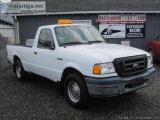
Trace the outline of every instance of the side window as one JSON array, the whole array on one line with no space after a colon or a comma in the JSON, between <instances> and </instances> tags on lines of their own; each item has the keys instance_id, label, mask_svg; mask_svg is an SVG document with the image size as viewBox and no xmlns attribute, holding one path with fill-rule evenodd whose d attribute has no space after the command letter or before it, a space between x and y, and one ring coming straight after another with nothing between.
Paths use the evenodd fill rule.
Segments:
<instances>
[{"instance_id":1,"label":"side window","mask_svg":"<svg viewBox=\"0 0 160 120\"><path fill-rule=\"evenodd\" d=\"M38 44L38 48L48 49L51 48L51 47L54 42L52 32L50 29L42 29L39 36Z\"/></svg>"},{"instance_id":2,"label":"side window","mask_svg":"<svg viewBox=\"0 0 160 120\"><path fill-rule=\"evenodd\" d=\"M159 41L160 43L160 34L156 39L156 41Z\"/></svg>"}]
</instances>

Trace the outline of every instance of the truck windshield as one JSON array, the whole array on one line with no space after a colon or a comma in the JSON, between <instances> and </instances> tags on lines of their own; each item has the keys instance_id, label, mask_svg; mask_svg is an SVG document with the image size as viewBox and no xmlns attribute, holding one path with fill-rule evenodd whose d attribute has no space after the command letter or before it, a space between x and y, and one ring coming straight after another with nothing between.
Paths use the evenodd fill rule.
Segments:
<instances>
[{"instance_id":1,"label":"truck windshield","mask_svg":"<svg viewBox=\"0 0 160 120\"><path fill-rule=\"evenodd\" d=\"M55 28L55 32L58 42L60 46L74 45L85 44L93 44L100 43L104 42L104 39L103 38L96 28L92 26L82 26L79 25L75 26L59 26Z\"/></svg>"}]
</instances>

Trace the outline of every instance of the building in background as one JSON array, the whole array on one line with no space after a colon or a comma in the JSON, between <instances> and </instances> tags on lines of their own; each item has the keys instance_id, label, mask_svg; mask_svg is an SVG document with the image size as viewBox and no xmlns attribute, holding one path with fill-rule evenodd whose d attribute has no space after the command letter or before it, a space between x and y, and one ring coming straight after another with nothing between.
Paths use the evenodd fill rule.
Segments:
<instances>
[{"instance_id":1,"label":"building in background","mask_svg":"<svg viewBox=\"0 0 160 120\"><path fill-rule=\"evenodd\" d=\"M4 48L6 44L6 43L11 44L13 44L15 41L15 31L13 18L5 15L5 16L1 14L0 15L0 44L1 48Z\"/></svg>"},{"instance_id":2,"label":"building in background","mask_svg":"<svg viewBox=\"0 0 160 120\"><path fill-rule=\"evenodd\" d=\"M142 49L147 50L148 44L149 41L160 32L160 1L158 0L147 1L145 0L101 0L81 0L83 1L75 0L60 0L62 1L56 0L45 0L45 6L42 12L38 13L33 12L32 9L27 9L32 13L27 13L27 11L21 10L22 12L18 11L17 13L11 13L10 15L14 17L16 30L16 37L17 43L25 44L26 39L33 39L39 26L46 25L57 24L58 19L73 19L74 23L85 24L91 24L95 26L101 33L105 39L108 39L112 43L128 45ZM27 0L12 0L15 1L29 1ZM38 1L44 1L40 0Z\"/></svg>"}]
</instances>

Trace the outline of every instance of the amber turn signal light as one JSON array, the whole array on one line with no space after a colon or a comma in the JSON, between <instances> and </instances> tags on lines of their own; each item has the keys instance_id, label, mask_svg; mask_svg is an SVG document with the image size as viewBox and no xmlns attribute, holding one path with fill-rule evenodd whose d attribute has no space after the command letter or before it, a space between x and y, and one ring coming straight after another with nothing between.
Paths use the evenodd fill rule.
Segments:
<instances>
[{"instance_id":1,"label":"amber turn signal light","mask_svg":"<svg viewBox=\"0 0 160 120\"><path fill-rule=\"evenodd\" d=\"M94 64L93 73L94 74L101 74L101 68L100 64L96 64L95 66Z\"/></svg>"}]
</instances>

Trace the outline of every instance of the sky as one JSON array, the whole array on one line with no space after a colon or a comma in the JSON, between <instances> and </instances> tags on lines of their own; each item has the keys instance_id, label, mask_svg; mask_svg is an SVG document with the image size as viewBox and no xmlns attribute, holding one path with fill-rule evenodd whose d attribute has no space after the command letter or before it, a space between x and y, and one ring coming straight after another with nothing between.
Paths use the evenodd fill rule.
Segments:
<instances>
[{"instance_id":1,"label":"sky","mask_svg":"<svg viewBox=\"0 0 160 120\"><path fill-rule=\"evenodd\" d=\"M0 1L4 3L11 2L11 0L0 0Z\"/></svg>"}]
</instances>

